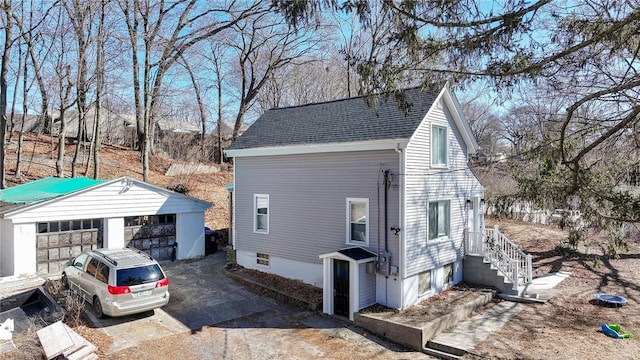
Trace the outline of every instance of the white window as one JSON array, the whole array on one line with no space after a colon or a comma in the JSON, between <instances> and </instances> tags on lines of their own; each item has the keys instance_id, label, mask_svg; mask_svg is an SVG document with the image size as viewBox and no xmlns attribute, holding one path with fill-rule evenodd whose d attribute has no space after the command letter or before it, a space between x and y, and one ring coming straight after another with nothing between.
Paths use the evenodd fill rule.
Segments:
<instances>
[{"instance_id":1,"label":"white window","mask_svg":"<svg viewBox=\"0 0 640 360\"><path fill-rule=\"evenodd\" d=\"M443 284L445 285L453 282L454 281L453 264L454 263L446 264L443 268Z\"/></svg>"},{"instance_id":2,"label":"white window","mask_svg":"<svg viewBox=\"0 0 640 360\"><path fill-rule=\"evenodd\" d=\"M347 198L347 244L368 245L369 237L369 200L360 198Z\"/></svg>"},{"instance_id":3,"label":"white window","mask_svg":"<svg viewBox=\"0 0 640 360\"><path fill-rule=\"evenodd\" d=\"M443 167L447 166L448 162L447 156L448 152L447 131L447 127L443 126L434 125L432 126L431 147L431 162L432 166Z\"/></svg>"},{"instance_id":4,"label":"white window","mask_svg":"<svg viewBox=\"0 0 640 360\"><path fill-rule=\"evenodd\" d=\"M449 235L450 229L450 201L446 200L447 201L441 201L429 202L428 211L428 239L431 240L450 236Z\"/></svg>"},{"instance_id":5,"label":"white window","mask_svg":"<svg viewBox=\"0 0 640 360\"><path fill-rule=\"evenodd\" d=\"M267 266L269 266L270 260L270 256L267 254L261 253L257 253L256 256L256 260L257 264Z\"/></svg>"},{"instance_id":6,"label":"white window","mask_svg":"<svg viewBox=\"0 0 640 360\"><path fill-rule=\"evenodd\" d=\"M256 194L254 197L254 232L261 233L269 233L269 195L260 194Z\"/></svg>"},{"instance_id":7,"label":"white window","mask_svg":"<svg viewBox=\"0 0 640 360\"><path fill-rule=\"evenodd\" d=\"M422 295L431 291L431 271L429 270L419 273L418 277L419 283L419 295Z\"/></svg>"}]
</instances>

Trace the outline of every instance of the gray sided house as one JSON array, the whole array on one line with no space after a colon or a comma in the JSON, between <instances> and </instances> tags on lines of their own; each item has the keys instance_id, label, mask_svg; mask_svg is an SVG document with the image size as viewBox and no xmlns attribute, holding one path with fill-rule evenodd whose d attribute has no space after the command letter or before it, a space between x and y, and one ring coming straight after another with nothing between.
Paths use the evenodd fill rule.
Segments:
<instances>
[{"instance_id":1,"label":"gray sided house","mask_svg":"<svg viewBox=\"0 0 640 360\"><path fill-rule=\"evenodd\" d=\"M324 288L323 312L353 318L354 312L375 303L398 309L406 308L461 281L465 239L468 232L477 233L482 227L481 200L485 191L467 166L468 155L477 151L477 144L449 86L429 90L411 89L403 91L410 111L403 111L394 98L379 97L377 107L369 107L361 97L269 110L227 149L227 155L234 158L234 182L235 200L233 237L239 265L300 280Z\"/></svg>"}]
</instances>

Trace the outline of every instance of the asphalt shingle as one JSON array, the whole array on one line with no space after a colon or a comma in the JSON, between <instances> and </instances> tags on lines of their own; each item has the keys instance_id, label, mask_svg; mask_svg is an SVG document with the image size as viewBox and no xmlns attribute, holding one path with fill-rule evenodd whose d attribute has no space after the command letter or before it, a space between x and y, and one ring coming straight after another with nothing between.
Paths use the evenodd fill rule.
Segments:
<instances>
[{"instance_id":1,"label":"asphalt shingle","mask_svg":"<svg viewBox=\"0 0 640 360\"><path fill-rule=\"evenodd\" d=\"M415 131L443 88L424 90L414 88L403 91L404 101L409 107L408 111L404 111L394 96L379 96L377 107L367 106L366 97L358 97L292 107L271 109L266 112L230 146L228 150L302 145L355 142L390 139L408 139Z\"/></svg>"}]
</instances>

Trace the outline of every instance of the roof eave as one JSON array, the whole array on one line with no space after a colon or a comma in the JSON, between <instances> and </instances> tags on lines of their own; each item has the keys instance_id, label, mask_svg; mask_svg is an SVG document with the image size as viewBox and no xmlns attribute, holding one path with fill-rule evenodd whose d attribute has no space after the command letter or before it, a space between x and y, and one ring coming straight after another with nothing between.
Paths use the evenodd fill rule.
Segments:
<instances>
[{"instance_id":1,"label":"roof eave","mask_svg":"<svg viewBox=\"0 0 640 360\"><path fill-rule=\"evenodd\" d=\"M465 116L457 99L453 93L449 89L448 83L443 89L439 97L442 97L451 110L454 121L458 127L464 141L467 146L467 154L473 154L477 152L479 147L477 142L472 132L468 121Z\"/></svg>"},{"instance_id":2,"label":"roof eave","mask_svg":"<svg viewBox=\"0 0 640 360\"><path fill-rule=\"evenodd\" d=\"M228 149L225 152L228 157L247 157L264 156L287 155L345 152L385 150L395 150L405 148L410 139L402 138L396 139L389 139L353 142L317 144L305 144L286 146L263 147L242 149Z\"/></svg>"}]
</instances>

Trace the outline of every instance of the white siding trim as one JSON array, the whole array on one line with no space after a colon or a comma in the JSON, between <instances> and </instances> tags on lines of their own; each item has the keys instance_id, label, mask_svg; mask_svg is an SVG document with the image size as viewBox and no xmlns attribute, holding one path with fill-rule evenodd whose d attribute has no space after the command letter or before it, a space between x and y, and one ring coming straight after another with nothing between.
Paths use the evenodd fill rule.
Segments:
<instances>
[{"instance_id":1,"label":"white siding trim","mask_svg":"<svg viewBox=\"0 0 640 360\"><path fill-rule=\"evenodd\" d=\"M242 149L237 149L225 150L227 157L252 157L263 156L286 155L294 155L318 153L345 152L360 151L383 150L388 150L400 148L404 148L408 142L408 139L387 139L383 140L379 140L356 142L341 143L321 144L308 144L274 147L269 147Z\"/></svg>"}]
</instances>

